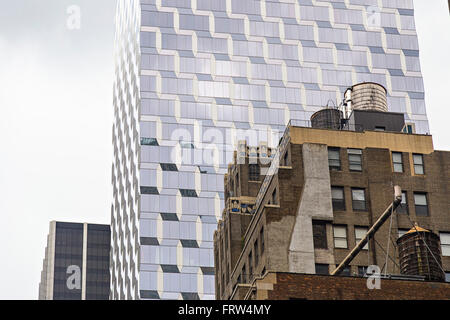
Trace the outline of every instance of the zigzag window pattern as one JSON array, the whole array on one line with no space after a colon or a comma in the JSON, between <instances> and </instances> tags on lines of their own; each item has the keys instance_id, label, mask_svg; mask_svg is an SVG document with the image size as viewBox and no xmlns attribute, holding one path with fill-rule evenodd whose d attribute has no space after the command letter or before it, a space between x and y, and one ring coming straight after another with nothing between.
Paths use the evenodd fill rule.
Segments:
<instances>
[{"instance_id":1,"label":"zigzag window pattern","mask_svg":"<svg viewBox=\"0 0 450 320\"><path fill-rule=\"evenodd\" d=\"M114 239L112 285L114 298L176 299L189 297L214 298L214 274L200 272L202 268L212 268L212 234L223 207L223 174L234 153L226 150L231 140L226 128L251 129L262 125L281 133L289 119L308 120L311 114L326 105L329 99L339 100L346 88L360 81L379 82L387 88L389 111L407 113L408 122L414 123L417 133L429 132L425 111L423 85L420 70L418 44L414 29L412 1L382 0L380 28L369 28L367 6L378 6L378 0L321 1L295 0L282 2L265 0L197 0L195 9L190 0L160 0L130 0L118 0L117 48L126 48L117 53L115 95L115 163L113 167L115 200L112 211ZM194 121L201 123L202 133L216 129L223 137L217 149L224 150L221 163L214 166L205 163L201 148L196 148L203 139L194 135ZM190 157L191 163L173 167L172 152L178 148ZM152 187L149 194L139 194L139 185ZM172 133L180 131L189 132L190 137L181 139ZM177 265L179 273L163 272L161 265L172 272ZM132 148L129 155L127 141L136 141ZM177 233L184 241L184 247L176 238ZM127 180L134 186L126 191ZM148 244L140 246L141 237ZM124 171L131 177L123 177Z\"/></svg>"}]
</instances>

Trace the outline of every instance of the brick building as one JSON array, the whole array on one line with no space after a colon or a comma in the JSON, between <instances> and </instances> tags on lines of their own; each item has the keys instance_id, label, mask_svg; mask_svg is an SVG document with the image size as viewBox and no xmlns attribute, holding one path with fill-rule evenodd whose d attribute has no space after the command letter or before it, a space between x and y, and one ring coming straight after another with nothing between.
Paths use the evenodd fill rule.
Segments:
<instances>
[{"instance_id":1,"label":"brick building","mask_svg":"<svg viewBox=\"0 0 450 320\"><path fill-rule=\"evenodd\" d=\"M384 271L388 249L387 274L400 274L398 252L395 240L409 230L416 223L440 236L443 268L448 280L450 275L450 203L448 195L448 186L450 179L450 152L434 150L431 135L376 130L383 125L351 131L296 126L292 122L287 128L275 153L269 157L272 161L270 167L257 168L248 151L237 153L225 179L225 192L226 206L214 237L216 299L275 298L278 294L269 290L265 294L259 291L270 286L257 284L273 282L282 283L291 276L293 283L289 290L300 290L303 283L321 282L326 279L328 286L342 288L342 295L326 294L323 299L355 298L350 290L366 283L362 277L368 265L377 265ZM393 185L400 185L403 195L402 205L392 216L392 229L389 221L380 228L340 277L311 275L331 273L363 236L393 200ZM450 298L450 283L439 284L439 289L422 282L384 279L385 287L394 288L383 297L389 299L400 298L401 288L415 288L421 284L430 290L430 296L437 297L443 292ZM315 296L300 296L290 293L278 293L280 299L296 298L309 299ZM363 293L359 299L384 298L375 293ZM245 206L251 203L251 210L240 211L239 201ZM258 179L250 178L250 172L264 172Z\"/></svg>"}]
</instances>

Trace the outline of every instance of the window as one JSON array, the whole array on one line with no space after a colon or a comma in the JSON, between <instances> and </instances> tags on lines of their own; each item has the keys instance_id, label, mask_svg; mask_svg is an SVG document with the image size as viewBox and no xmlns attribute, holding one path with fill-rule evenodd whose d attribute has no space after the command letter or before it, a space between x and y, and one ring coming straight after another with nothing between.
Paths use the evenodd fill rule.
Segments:
<instances>
[{"instance_id":1,"label":"window","mask_svg":"<svg viewBox=\"0 0 450 320\"><path fill-rule=\"evenodd\" d=\"M450 282L450 272L445 272L445 282Z\"/></svg>"},{"instance_id":2,"label":"window","mask_svg":"<svg viewBox=\"0 0 450 320\"><path fill-rule=\"evenodd\" d=\"M450 232L440 232L440 236L441 248L442 256L450 256Z\"/></svg>"},{"instance_id":3,"label":"window","mask_svg":"<svg viewBox=\"0 0 450 320\"><path fill-rule=\"evenodd\" d=\"M398 172L402 173L403 171L402 153L398 152L392 152L392 156L393 166L394 172Z\"/></svg>"},{"instance_id":4,"label":"window","mask_svg":"<svg viewBox=\"0 0 450 320\"><path fill-rule=\"evenodd\" d=\"M265 248L264 247L264 228L261 228L260 235L260 240L261 252L261 256L263 253Z\"/></svg>"},{"instance_id":5,"label":"window","mask_svg":"<svg viewBox=\"0 0 450 320\"><path fill-rule=\"evenodd\" d=\"M334 226L333 230L334 236L334 244L335 248L347 248L347 233L346 226Z\"/></svg>"},{"instance_id":6,"label":"window","mask_svg":"<svg viewBox=\"0 0 450 320\"><path fill-rule=\"evenodd\" d=\"M284 166L288 166L288 151L286 151L284 155L283 162Z\"/></svg>"},{"instance_id":7,"label":"window","mask_svg":"<svg viewBox=\"0 0 450 320\"><path fill-rule=\"evenodd\" d=\"M398 238L399 238L405 234L410 230L406 229L398 229Z\"/></svg>"},{"instance_id":8,"label":"window","mask_svg":"<svg viewBox=\"0 0 450 320\"><path fill-rule=\"evenodd\" d=\"M243 270L243 275L244 283L247 283L249 280L249 276L247 272L247 268L246 265L244 265Z\"/></svg>"},{"instance_id":9,"label":"window","mask_svg":"<svg viewBox=\"0 0 450 320\"><path fill-rule=\"evenodd\" d=\"M345 267L340 273L339 276L350 276L350 272L351 272L350 266ZM337 264L336 267L338 266Z\"/></svg>"},{"instance_id":10,"label":"window","mask_svg":"<svg viewBox=\"0 0 450 320\"><path fill-rule=\"evenodd\" d=\"M428 211L427 198L425 193L414 193L415 208L416 214L416 215L421 216L428 216Z\"/></svg>"},{"instance_id":11,"label":"window","mask_svg":"<svg viewBox=\"0 0 450 320\"><path fill-rule=\"evenodd\" d=\"M375 129L375 131L379 131L382 132L386 131L386 127L382 126L376 126Z\"/></svg>"},{"instance_id":12,"label":"window","mask_svg":"<svg viewBox=\"0 0 450 320\"><path fill-rule=\"evenodd\" d=\"M277 191L275 188L272 194L272 204L277 204Z\"/></svg>"},{"instance_id":13,"label":"window","mask_svg":"<svg viewBox=\"0 0 450 320\"><path fill-rule=\"evenodd\" d=\"M419 154L413 154L414 172L418 175L422 175L424 174L424 170L423 155Z\"/></svg>"},{"instance_id":14,"label":"window","mask_svg":"<svg viewBox=\"0 0 450 320\"><path fill-rule=\"evenodd\" d=\"M331 192L332 200L333 210L345 210L344 187L331 187Z\"/></svg>"},{"instance_id":15,"label":"window","mask_svg":"<svg viewBox=\"0 0 450 320\"><path fill-rule=\"evenodd\" d=\"M255 260L255 268L258 264L259 260L258 242L258 239L256 239L254 244Z\"/></svg>"},{"instance_id":16,"label":"window","mask_svg":"<svg viewBox=\"0 0 450 320\"><path fill-rule=\"evenodd\" d=\"M352 206L354 211L366 211L366 205L365 194L365 190L363 189L356 188L352 188Z\"/></svg>"},{"instance_id":17,"label":"window","mask_svg":"<svg viewBox=\"0 0 450 320\"><path fill-rule=\"evenodd\" d=\"M253 274L253 260L252 262L253 256L252 258L252 253L250 250L249 257L249 278L250 280Z\"/></svg>"},{"instance_id":18,"label":"window","mask_svg":"<svg viewBox=\"0 0 450 320\"><path fill-rule=\"evenodd\" d=\"M324 222L320 221L313 221L313 226L312 224L313 230L313 234L314 248L317 249L327 249L326 225Z\"/></svg>"},{"instance_id":19,"label":"window","mask_svg":"<svg viewBox=\"0 0 450 320\"><path fill-rule=\"evenodd\" d=\"M328 155L329 169L332 170L341 170L340 155L340 149L338 148L329 147L328 150Z\"/></svg>"},{"instance_id":20,"label":"window","mask_svg":"<svg viewBox=\"0 0 450 320\"><path fill-rule=\"evenodd\" d=\"M155 187L141 186L140 189L140 193L143 194L159 194L158 189Z\"/></svg>"},{"instance_id":21,"label":"window","mask_svg":"<svg viewBox=\"0 0 450 320\"><path fill-rule=\"evenodd\" d=\"M250 164L249 167L249 180L252 181L259 181L260 171L260 166L257 164Z\"/></svg>"},{"instance_id":22,"label":"window","mask_svg":"<svg viewBox=\"0 0 450 320\"><path fill-rule=\"evenodd\" d=\"M347 149L349 164L349 170L352 171L362 171L362 150L360 149Z\"/></svg>"},{"instance_id":23,"label":"window","mask_svg":"<svg viewBox=\"0 0 450 320\"><path fill-rule=\"evenodd\" d=\"M315 273L318 274L328 275L329 273L329 265L327 264L315 264Z\"/></svg>"},{"instance_id":24,"label":"window","mask_svg":"<svg viewBox=\"0 0 450 320\"><path fill-rule=\"evenodd\" d=\"M355 227L355 244L358 244L360 241L366 234L368 230L368 228L366 227ZM365 250L368 250L368 243L366 243L364 247L361 249Z\"/></svg>"},{"instance_id":25,"label":"window","mask_svg":"<svg viewBox=\"0 0 450 320\"><path fill-rule=\"evenodd\" d=\"M180 192L183 197L197 197L197 194L195 190L189 189L180 189Z\"/></svg>"},{"instance_id":26,"label":"window","mask_svg":"<svg viewBox=\"0 0 450 320\"><path fill-rule=\"evenodd\" d=\"M358 266L358 275L363 277L364 276L366 275L367 267L368 266Z\"/></svg>"},{"instance_id":27,"label":"window","mask_svg":"<svg viewBox=\"0 0 450 320\"><path fill-rule=\"evenodd\" d=\"M403 129L403 131L404 133L411 134L415 133L415 124L411 123L406 123Z\"/></svg>"},{"instance_id":28,"label":"window","mask_svg":"<svg viewBox=\"0 0 450 320\"><path fill-rule=\"evenodd\" d=\"M405 191L402 191L402 200L400 206L397 207L396 212L399 213L408 214L408 207L407 200L407 196Z\"/></svg>"},{"instance_id":29,"label":"window","mask_svg":"<svg viewBox=\"0 0 450 320\"><path fill-rule=\"evenodd\" d=\"M140 139L140 143L141 145L154 146L158 146L158 144L157 139L153 138L141 137Z\"/></svg>"},{"instance_id":30,"label":"window","mask_svg":"<svg viewBox=\"0 0 450 320\"><path fill-rule=\"evenodd\" d=\"M178 171L176 164L168 163L160 163L161 169L164 171Z\"/></svg>"}]
</instances>

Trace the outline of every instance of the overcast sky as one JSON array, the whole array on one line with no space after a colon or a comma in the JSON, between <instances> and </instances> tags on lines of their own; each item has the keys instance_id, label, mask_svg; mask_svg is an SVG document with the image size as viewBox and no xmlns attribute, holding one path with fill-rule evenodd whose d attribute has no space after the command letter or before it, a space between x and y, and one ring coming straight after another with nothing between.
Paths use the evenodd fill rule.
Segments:
<instances>
[{"instance_id":1,"label":"overcast sky","mask_svg":"<svg viewBox=\"0 0 450 320\"><path fill-rule=\"evenodd\" d=\"M113 49L115 0L0 0L0 207L1 221L0 244L1 259L0 268L0 299L37 299L41 271L50 220L101 223L109 223L111 198L112 122ZM421 64L425 87L427 111L436 149L450 150L449 115L449 82L450 22L447 0L415 0L416 26L419 38ZM76 4L81 10L80 30L70 30L67 26L67 8Z\"/></svg>"}]
</instances>

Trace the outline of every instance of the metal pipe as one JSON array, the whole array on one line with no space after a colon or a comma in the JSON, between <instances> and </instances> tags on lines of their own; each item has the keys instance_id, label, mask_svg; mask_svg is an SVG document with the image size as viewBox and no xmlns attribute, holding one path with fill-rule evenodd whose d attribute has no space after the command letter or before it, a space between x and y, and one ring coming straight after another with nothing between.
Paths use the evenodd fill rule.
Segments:
<instances>
[{"instance_id":1,"label":"metal pipe","mask_svg":"<svg viewBox=\"0 0 450 320\"><path fill-rule=\"evenodd\" d=\"M400 186L394 186L394 200L379 218L368 231L364 237L360 241L331 274L332 275L338 275L342 270L346 268L353 259L361 250L367 243L370 237L377 232L382 225L387 220L400 204L402 200L402 194Z\"/></svg>"}]
</instances>

